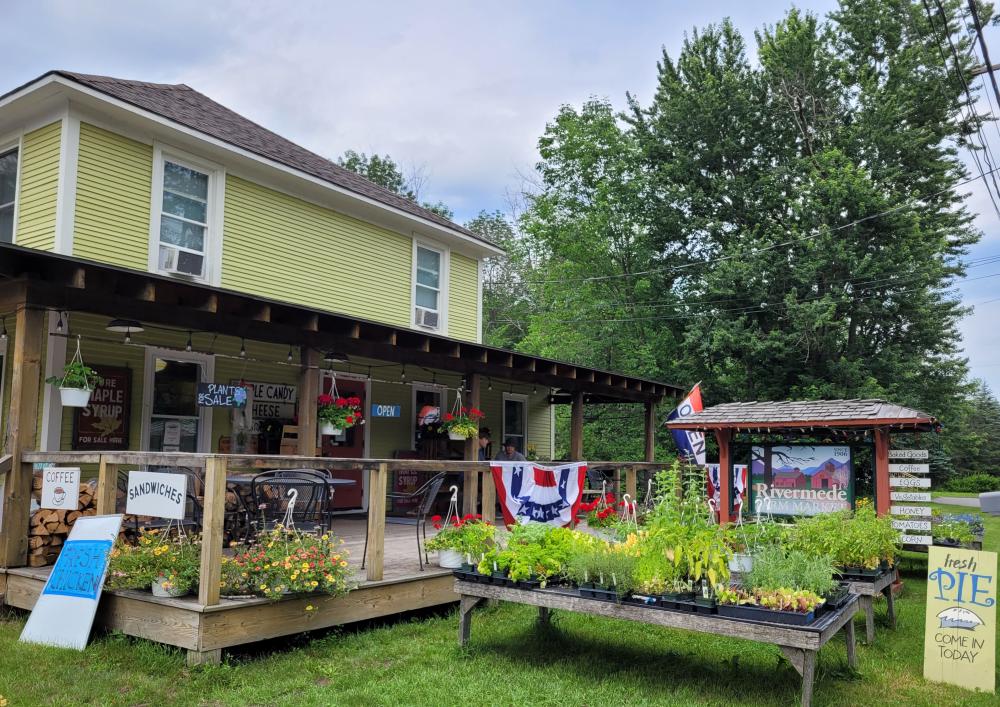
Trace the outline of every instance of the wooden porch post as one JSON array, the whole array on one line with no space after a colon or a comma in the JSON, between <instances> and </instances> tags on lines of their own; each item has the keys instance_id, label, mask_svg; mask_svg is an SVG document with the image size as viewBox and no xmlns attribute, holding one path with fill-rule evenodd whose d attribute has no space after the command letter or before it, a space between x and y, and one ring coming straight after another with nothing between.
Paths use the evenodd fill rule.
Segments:
<instances>
[{"instance_id":1,"label":"wooden porch post","mask_svg":"<svg viewBox=\"0 0 1000 707\"><path fill-rule=\"evenodd\" d=\"M891 503L889 468L889 433L887 429L875 429L873 433L875 445L875 477L876 509L879 516L889 513Z\"/></svg>"},{"instance_id":2,"label":"wooden porch post","mask_svg":"<svg viewBox=\"0 0 1000 707\"><path fill-rule=\"evenodd\" d=\"M300 394L298 409L298 455L312 457L316 455L316 444L318 427L316 399L320 393L320 372L319 368L321 360L318 350L307 347L302 347L301 352Z\"/></svg>"},{"instance_id":3,"label":"wooden porch post","mask_svg":"<svg viewBox=\"0 0 1000 707\"><path fill-rule=\"evenodd\" d=\"M383 580L384 560L384 547L386 516L386 495L388 472L388 464L380 463L377 467L369 472L369 484L368 531L367 555L365 561L367 574L366 578L370 581Z\"/></svg>"},{"instance_id":4,"label":"wooden porch post","mask_svg":"<svg viewBox=\"0 0 1000 707\"><path fill-rule=\"evenodd\" d=\"M732 467L731 448L732 430L716 430L715 434L720 452L720 499L719 520L720 524L728 523L731 519L730 515L731 499L730 489L732 477Z\"/></svg>"},{"instance_id":5,"label":"wooden porch post","mask_svg":"<svg viewBox=\"0 0 1000 707\"><path fill-rule=\"evenodd\" d=\"M584 394L581 390L573 393L571 413L571 426L570 459L573 461L579 461L583 460L583 435L584 413Z\"/></svg>"},{"instance_id":6,"label":"wooden porch post","mask_svg":"<svg viewBox=\"0 0 1000 707\"><path fill-rule=\"evenodd\" d=\"M476 514L477 500L479 492L479 471L466 471L463 475L463 493L462 502L463 514ZM467 377L468 388L465 392L465 406L479 408L481 395L481 374L471 373ZM466 461L477 461L479 449L478 437L465 442L464 457ZM484 495L486 485L484 479Z\"/></svg>"},{"instance_id":7,"label":"wooden porch post","mask_svg":"<svg viewBox=\"0 0 1000 707\"><path fill-rule=\"evenodd\" d=\"M107 461L105 455L101 455L99 466L97 484L97 494L95 500L97 515L115 514L117 505L117 480L118 466Z\"/></svg>"},{"instance_id":8,"label":"wooden porch post","mask_svg":"<svg viewBox=\"0 0 1000 707\"><path fill-rule=\"evenodd\" d=\"M16 313L11 384L10 407L6 423L10 445L7 451L13 456L3 492L3 512L0 533L0 566L11 567L23 566L27 560L29 514L33 464L20 462L22 453L35 448L40 382L42 367L41 352L46 331L44 311L31 309L22 304Z\"/></svg>"},{"instance_id":9,"label":"wooden porch post","mask_svg":"<svg viewBox=\"0 0 1000 707\"><path fill-rule=\"evenodd\" d=\"M227 459L221 455L207 458L205 472L205 492L203 512L201 558L199 582L199 603L204 606L218 605L220 598L221 563L222 558L226 487Z\"/></svg>"},{"instance_id":10,"label":"wooden porch post","mask_svg":"<svg viewBox=\"0 0 1000 707\"><path fill-rule=\"evenodd\" d=\"M652 463L655 459L655 436L657 420L656 415L656 404L651 401L645 403L645 434L644 461Z\"/></svg>"}]
</instances>

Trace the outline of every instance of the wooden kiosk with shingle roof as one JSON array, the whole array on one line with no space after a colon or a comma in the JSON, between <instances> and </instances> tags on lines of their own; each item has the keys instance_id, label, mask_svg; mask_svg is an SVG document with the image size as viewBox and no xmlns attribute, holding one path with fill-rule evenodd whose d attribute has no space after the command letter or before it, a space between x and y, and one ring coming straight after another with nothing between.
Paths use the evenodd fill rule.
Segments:
<instances>
[{"instance_id":1,"label":"wooden kiosk with shingle roof","mask_svg":"<svg viewBox=\"0 0 1000 707\"><path fill-rule=\"evenodd\" d=\"M731 521L732 505L732 446L734 435L744 433L757 435L775 433L806 437L844 437L850 433L870 433L873 439L874 449L876 508L880 515L888 514L890 506L889 441L891 433L930 431L939 429L938 420L927 413L879 399L741 402L717 405L683 418L666 422L668 429L703 431L714 433L720 450L720 477L731 481L722 484L720 491L720 523Z\"/></svg>"}]
</instances>

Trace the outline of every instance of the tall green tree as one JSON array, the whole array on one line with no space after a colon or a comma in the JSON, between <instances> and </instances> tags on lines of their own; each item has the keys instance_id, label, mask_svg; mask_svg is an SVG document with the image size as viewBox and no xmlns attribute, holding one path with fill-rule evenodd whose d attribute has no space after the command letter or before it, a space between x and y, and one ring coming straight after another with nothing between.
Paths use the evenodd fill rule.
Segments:
<instances>
[{"instance_id":1,"label":"tall green tree","mask_svg":"<svg viewBox=\"0 0 1000 707\"><path fill-rule=\"evenodd\" d=\"M414 177L407 178L400 167L389 155L368 154L348 149L337 161L339 165L364 177L375 184L391 191L447 219L454 219L454 214L450 207L442 201L432 202L419 201L420 184L415 183L419 180Z\"/></svg>"},{"instance_id":2,"label":"tall green tree","mask_svg":"<svg viewBox=\"0 0 1000 707\"><path fill-rule=\"evenodd\" d=\"M952 288L965 271L962 258L978 237L962 188L970 176L958 154L961 146L971 146L983 123L971 110L966 89L970 59L958 23L965 9L959 0L942 0L944 14L919 0L845 0L826 20L792 8L781 22L756 33L757 63L749 61L744 39L728 20L691 33L675 59L665 52L658 65L657 91L648 105L629 95L627 113L619 117L607 101L590 100L580 108L562 107L539 141L539 188L521 225L539 259L532 294L536 304L520 346L530 351L672 380L703 380L708 401L778 398L886 397L948 418L964 413L968 383L956 324L965 311Z\"/></svg>"}]
</instances>

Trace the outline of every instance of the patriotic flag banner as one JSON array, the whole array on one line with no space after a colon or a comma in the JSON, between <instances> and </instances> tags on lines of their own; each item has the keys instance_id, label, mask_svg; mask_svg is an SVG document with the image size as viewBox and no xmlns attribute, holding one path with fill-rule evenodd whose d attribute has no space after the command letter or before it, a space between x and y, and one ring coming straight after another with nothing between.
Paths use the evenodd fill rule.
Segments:
<instances>
[{"instance_id":1,"label":"patriotic flag banner","mask_svg":"<svg viewBox=\"0 0 1000 707\"><path fill-rule=\"evenodd\" d=\"M702 466L706 465L706 455L705 438L702 432L691 430L672 430L672 434L683 457L692 460L697 464ZM699 383L695 385L686 398L681 402L679 406L668 415L668 420L673 420L685 417L701 411L703 407Z\"/></svg>"},{"instance_id":2,"label":"patriotic flag banner","mask_svg":"<svg viewBox=\"0 0 1000 707\"><path fill-rule=\"evenodd\" d=\"M495 462L490 467L501 504L505 524L509 527L517 523L539 522L557 526L568 526L578 510L582 497L587 466L586 461L553 467L548 467L522 462Z\"/></svg>"},{"instance_id":3,"label":"patriotic flag banner","mask_svg":"<svg viewBox=\"0 0 1000 707\"><path fill-rule=\"evenodd\" d=\"M720 463L710 463L705 465L707 477L707 493L711 507L716 512L720 511L721 499ZM738 464L733 466L734 483L735 491L733 499L733 505L737 513L741 510L746 497L748 469L747 465Z\"/></svg>"}]
</instances>

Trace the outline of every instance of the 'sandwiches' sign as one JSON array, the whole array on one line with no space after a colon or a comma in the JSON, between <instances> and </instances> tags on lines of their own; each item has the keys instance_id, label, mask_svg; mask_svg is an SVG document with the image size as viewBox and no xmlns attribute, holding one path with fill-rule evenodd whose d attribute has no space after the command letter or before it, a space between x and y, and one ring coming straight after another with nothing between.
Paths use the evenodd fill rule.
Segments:
<instances>
[{"instance_id":1,"label":"'sandwiches' sign","mask_svg":"<svg viewBox=\"0 0 1000 707\"><path fill-rule=\"evenodd\" d=\"M185 515L187 484L187 476L183 474L133 471L129 473L126 506L126 512L130 514L171 519L183 519Z\"/></svg>"}]
</instances>

